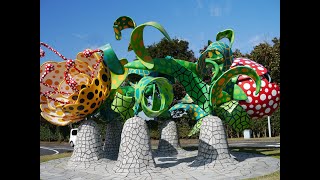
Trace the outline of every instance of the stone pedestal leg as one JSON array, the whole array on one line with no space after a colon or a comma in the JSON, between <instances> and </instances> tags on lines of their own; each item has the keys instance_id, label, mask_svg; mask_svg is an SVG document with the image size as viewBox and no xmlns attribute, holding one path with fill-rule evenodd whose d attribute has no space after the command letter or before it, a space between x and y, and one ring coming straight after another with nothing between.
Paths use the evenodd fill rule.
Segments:
<instances>
[{"instance_id":1,"label":"stone pedestal leg","mask_svg":"<svg viewBox=\"0 0 320 180\"><path fill-rule=\"evenodd\" d=\"M178 154L179 152L183 150L180 145L177 127L176 128L176 123L171 119L164 121L161 125L159 129L160 133L160 138L158 148L156 152L157 156L173 156Z\"/></svg>"},{"instance_id":2,"label":"stone pedestal leg","mask_svg":"<svg viewBox=\"0 0 320 180\"><path fill-rule=\"evenodd\" d=\"M69 162L87 162L96 161L103 157L103 146L101 137L100 132L98 126L96 122L90 119L88 120L84 120L81 124L78 129L76 144L75 144L73 153L70 159L69 158Z\"/></svg>"},{"instance_id":3,"label":"stone pedestal leg","mask_svg":"<svg viewBox=\"0 0 320 180\"><path fill-rule=\"evenodd\" d=\"M222 120L216 116L209 115L205 117L204 116L200 131L199 140L198 154L195 160L190 166L204 166L208 167L221 166L227 166L231 164L235 164L238 162L232 158L229 152L227 138Z\"/></svg>"},{"instance_id":4,"label":"stone pedestal leg","mask_svg":"<svg viewBox=\"0 0 320 180\"><path fill-rule=\"evenodd\" d=\"M128 173L140 174L146 172L146 173L151 172L150 170L155 167L155 162L152 155L151 148L150 136L146 121L139 117L134 117L127 120L124 125L122 131L121 136L121 140L118 159L114 168L112 169L117 173L125 173L130 174Z\"/></svg>"}]
</instances>

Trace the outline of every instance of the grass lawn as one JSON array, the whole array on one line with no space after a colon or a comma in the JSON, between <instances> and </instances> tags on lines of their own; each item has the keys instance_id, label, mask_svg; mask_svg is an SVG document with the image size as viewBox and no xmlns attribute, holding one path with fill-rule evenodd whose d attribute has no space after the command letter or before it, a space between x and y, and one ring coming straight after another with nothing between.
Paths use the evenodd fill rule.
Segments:
<instances>
[{"instance_id":1,"label":"grass lawn","mask_svg":"<svg viewBox=\"0 0 320 180\"><path fill-rule=\"evenodd\" d=\"M251 153L262 154L268 156L269 156L280 159L280 148L230 148L231 152L247 152ZM72 152L68 152L59 154L52 155L48 155L40 156L40 163L60 158L69 157L72 155ZM254 178L246 179L249 180L279 180L280 178L280 171L278 171L271 174Z\"/></svg>"}]
</instances>

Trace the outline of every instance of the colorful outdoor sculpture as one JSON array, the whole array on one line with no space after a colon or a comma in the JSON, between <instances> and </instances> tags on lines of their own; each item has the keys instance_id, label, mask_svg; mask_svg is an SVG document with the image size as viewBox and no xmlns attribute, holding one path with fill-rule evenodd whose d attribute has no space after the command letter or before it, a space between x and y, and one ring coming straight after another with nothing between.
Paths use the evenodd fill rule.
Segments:
<instances>
[{"instance_id":1,"label":"colorful outdoor sculpture","mask_svg":"<svg viewBox=\"0 0 320 180\"><path fill-rule=\"evenodd\" d=\"M257 63L249 59L243 58L235 58L231 67L231 68L238 65L247 66L252 68L257 71L258 74L261 78L261 90L257 96L252 93L254 90L256 85L248 76L242 75L238 77L237 84L246 94L249 97L245 100L239 100L239 104L244 108L252 119L256 119L272 115L275 110L279 107L280 97L280 89L278 85L274 83L271 83L271 79L266 68L260 64Z\"/></svg>"},{"instance_id":2,"label":"colorful outdoor sculpture","mask_svg":"<svg viewBox=\"0 0 320 180\"><path fill-rule=\"evenodd\" d=\"M99 50L93 51L88 49L83 52L79 52L75 60L69 59L69 60L48 45L42 42L39 44L48 48L64 60L63 62L55 62L51 61L43 63L40 68L40 103L41 115L52 124L62 126L82 120L97 109L110 94L111 86L111 77L109 67L102 62L103 56L98 54ZM44 52L40 50L40 57L44 57Z\"/></svg>"},{"instance_id":3,"label":"colorful outdoor sculpture","mask_svg":"<svg viewBox=\"0 0 320 180\"><path fill-rule=\"evenodd\" d=\"M156 28L170 41L169 35L161 25L156 22L148 22L138 26L130 17L122 16L115 21L113 26L116 39L121 40L121 31L128 28L132 29L128 51L133 51L137 57L136 61L130 62L126 59L118 59L110 44L103 45L96 50L87 49L78 54L75 60L68 59L44 43L39 43L59 55L66 62L45 62L40 69L40 103L41 115L52 124L62 126L84 120L80 126L78 134L78 142L70 159L70 167L78 168L82 167L87 168L87 164L105 157L112 160L118 159L113 169L117 173L151 173L155 167L155 162L152 155L148 128L145 121L137 114L142 111L149 117L159 117L166 118L170 121L172 110L183 109L192 114L197 123L189 135L196 133L200 130L198 155L191 166L209 166L214 167L216 162L234 165L238 162L230 156L223 121L238 131L249 128L251 119L271 114L279 106L279 87L260 77L267 72L262 66L248 59L233 59L231 48L234 40L233 30L228 29L218 33L215 42L209 41L209 45L201 55L196 63L189 62L169 56L161 58L152 58L145 47L143 39L143 29L148 26ZM106 134L105 150L103 148L97 125L90 117L98 112L109 123L119 121L119 115L125 122L120 136L119 130L117 135ZM159 73L176 79L183 85L187 93L186 97L179 103L168 109L173 100L173 92L171 83L166 77L152 77ZM126 86L120 86L131 74L138 74L143 77L136 83L131 82ZM209 72L207 67L208 63L212 65L214 74L209 85L203 81L203 77ZM223 38L229 38L230 44L219 42ZM116 144L111 144L113 138L122 138ZM40 47L40 57L44 57L45 53ZM148 105L148 97L151 97L151 105ZM113 149L109 158L105 153L109 152ZM79 162L84 162L83 166L79 166ZM122 124L116 127L121 129Z\"/></svg>"}]
</instances>

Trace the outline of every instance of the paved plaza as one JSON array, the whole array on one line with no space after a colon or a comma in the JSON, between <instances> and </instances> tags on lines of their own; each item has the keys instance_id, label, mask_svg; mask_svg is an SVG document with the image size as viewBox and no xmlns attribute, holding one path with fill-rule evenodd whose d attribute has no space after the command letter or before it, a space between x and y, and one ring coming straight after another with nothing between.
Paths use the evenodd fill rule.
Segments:
<instances>
[{"instance_id":1,"label":"paved plaza","mask_svg":"<svg viewBox=\"0 0 320 180\"><path fill-rule=\"evenodd\" d=\"M208 164L194 165L193 161L197 158L198 150L190 151L181 151L175 156L160 157L153 149L152 153L155 161L155 167L151 167L143 172L134 172L130 171L119 173L113 170L117 161L115 161L103 158L97 161L70 163L69 158L63 158L40 163L40 178L44 180L93 180L122 179L165 179L169 180L176 179L199 179L203 180L210 179L243 179L261 176L280 170L280 160L275 158L269 157L263 155L240 152L231 152L232 157L236 160L227 159L225 160L214 161Z\"/></svg>"}]
</instances>

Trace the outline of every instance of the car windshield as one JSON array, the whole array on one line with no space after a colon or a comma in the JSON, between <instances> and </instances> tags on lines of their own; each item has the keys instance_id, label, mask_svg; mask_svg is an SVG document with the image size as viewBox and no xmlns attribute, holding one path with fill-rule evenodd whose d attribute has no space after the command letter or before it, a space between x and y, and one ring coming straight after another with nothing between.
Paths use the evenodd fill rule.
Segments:
<instances>
[{"instance_id":1,"label":"car windshield","mask_svg":"<svg viewBox=\"0 0 320 180\"><path fill-rule=\"evenodd\" d=\"M72 135L77 135L77 130L73 130L72 133Z\"/></svg>"}]
</instances>

